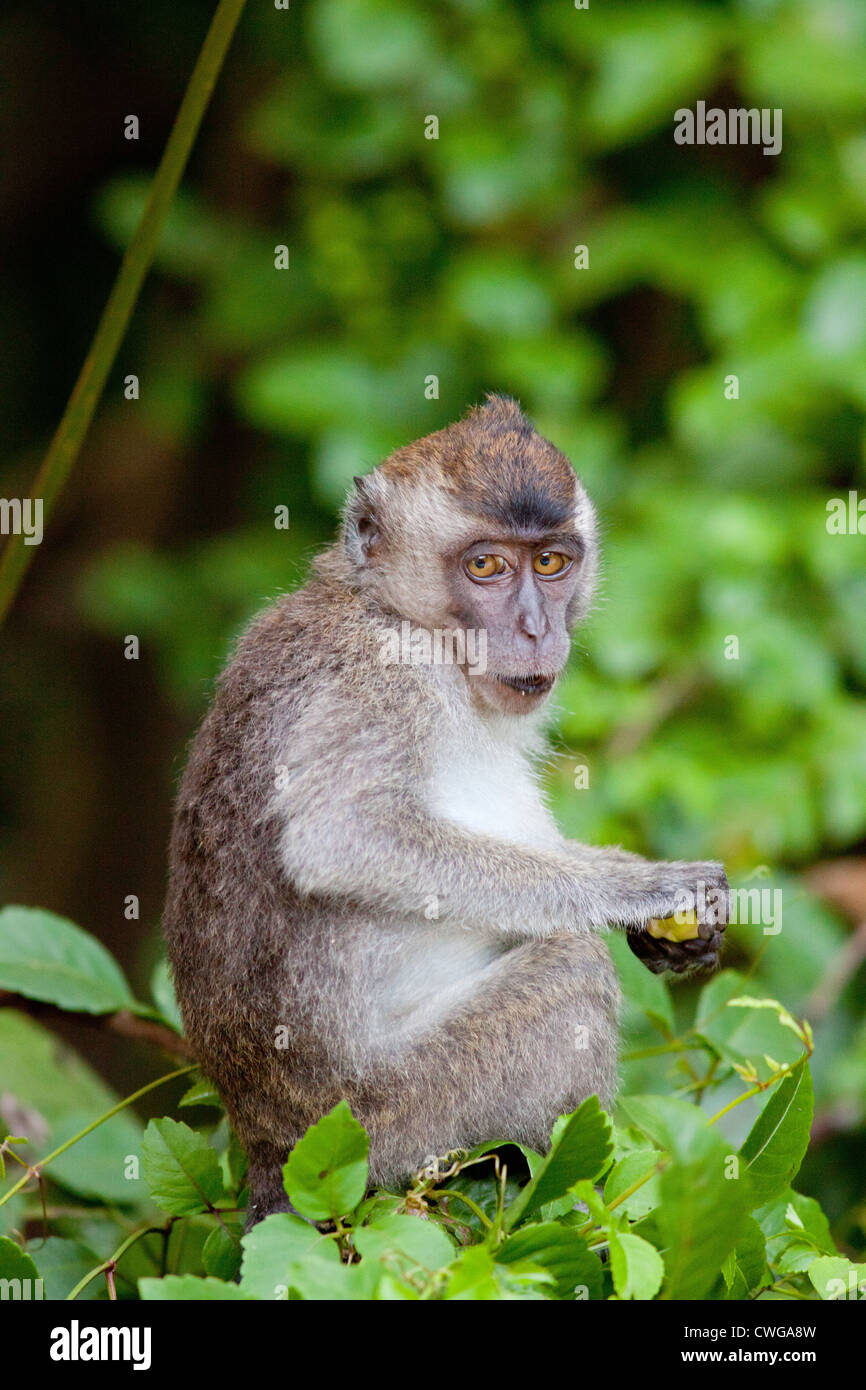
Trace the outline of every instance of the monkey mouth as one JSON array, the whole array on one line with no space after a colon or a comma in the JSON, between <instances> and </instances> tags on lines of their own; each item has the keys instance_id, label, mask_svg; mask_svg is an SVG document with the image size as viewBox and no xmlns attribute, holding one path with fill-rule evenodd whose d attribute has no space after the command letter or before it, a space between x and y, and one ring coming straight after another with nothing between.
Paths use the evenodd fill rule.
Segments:
<instances>
[{"instance_id":1,"label":"monkey mouth","mask_svg":"<svg viewBox=\"0 0 866 1390\"><path fill-rule=\"evenodd\" d=\"M527 696L534 695L542 695L548 693L553 687L555 680L554 676L539 674L514 677L498 676L497 681Z\"/></svg>"}]
</instances>

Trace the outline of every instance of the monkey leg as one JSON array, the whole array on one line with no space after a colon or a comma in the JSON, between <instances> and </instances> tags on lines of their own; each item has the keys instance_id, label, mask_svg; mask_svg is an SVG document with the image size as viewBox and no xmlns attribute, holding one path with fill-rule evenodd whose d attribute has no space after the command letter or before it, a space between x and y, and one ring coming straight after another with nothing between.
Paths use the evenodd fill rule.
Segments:
<instances>
[{"instance_id":1,"label":"monkey leg","mask_svg":"<svg viewBox=\"0 0 866 1390\"><path fill-rule=\"evenodd\" d=\"M376 1183L392 1183L421 1167L429 1157L491 1139L515 1140L545 1150L555 1118L576 1108L590 1094L597 1093L603 1105L611 1102L617 1086L618 981L605 944L597 935L561 935L525 942L507 951L480 974L477 989L424 1034L412 1041L398 1058L380 1066L347 1094L354 1112L370 1134L370 1178Z\"/></svg>"},{"instance_id":2,"label":"monkey leg","mask_svg":"<svg viewBox=\"0 0 866 1390\"><path fill-rule=\"evenodd\" d=\"M597 934L560 935L522 943L504 952L478 974L476 986L432 1025L384 1042L378 1061L370 1064L363 1076L322 1097L316 1118L344 1096L370 1136L370 1182L395 1185L433 1157L489 1139L515 1140L545 1150L555 1118L576 1108L589 1094L598 1094L603 1105L611 1102L617 1086L618 983L607 948ZM292 1210L281 1180L287 1147L260 1139L248 1144L250 1198L247 1228L271 1212Z\"/></svg>"}]
</instances>

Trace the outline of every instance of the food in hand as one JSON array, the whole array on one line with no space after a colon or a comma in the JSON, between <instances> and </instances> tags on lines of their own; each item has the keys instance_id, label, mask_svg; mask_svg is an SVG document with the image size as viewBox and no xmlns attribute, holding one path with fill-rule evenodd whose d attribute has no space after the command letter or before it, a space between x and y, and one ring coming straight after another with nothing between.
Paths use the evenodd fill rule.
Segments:
<instances>
[{"instance_id":1,"label":"food in hand","mask_svg":"<svg viewBox=\"0 0 866 1390\"><path fill-rule=\"evenodd\" d=\"M676 942L680 942L696 938L699 934L699 925L696 912L692 910L664 919L653 919L648 923L647 932L654 938Z\"/></svg>"}]
</instances>

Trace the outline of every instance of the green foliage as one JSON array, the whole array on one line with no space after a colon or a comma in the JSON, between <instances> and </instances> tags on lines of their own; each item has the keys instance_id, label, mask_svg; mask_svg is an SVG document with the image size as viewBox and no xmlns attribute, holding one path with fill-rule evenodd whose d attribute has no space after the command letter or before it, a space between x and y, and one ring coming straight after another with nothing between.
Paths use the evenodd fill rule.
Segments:
<instances>
[{"instance_id":1,"label":"green foliage","mask_svg":"<svg viewBox=\"0 0 866 1390\"><path fill-rule=\"evenodd\" d=\"M190 1215L208 1210L225 1197L222 1174L216 1152L203 1137L185 1125L167 1117L148 1123L141 1145L143 1174L152 1198L163 1211L176 1216Z\"/></svg>"},{"instance_id":2,"label":"green foliage","mask_svg":"<svg viewBox=\"0 0 866 1390\"><path fill-rule=\"evenodd\" d=\"M496 1262L504 1264L532 1264L550 1274L554 1282L548 1293L560 1299L572 1299L578 1287L585 1289L587 1298L596 1299L602 1297L603 1271L599 1259L590 1249L586 1238L573 1227L563 1225L555 1221L537 1221L524 1225L505 1239L498 1247L495 1253Z\"/></svg>"},{"instance_id":3,"label":"green foliage","mask_svg":"<svg viewBox=\"0 0 866 1390\"><path fill-rule=\"evenodd\" d=\"M813 1110L812 1084L807 1065L802 1061L783 1079L753 1127L740 1150L741 1157L745 1159L755 1198L754 1205L762 1205L786 1189L799 1169L808 1144Z\"/></svg>"},{"instance_id":4,"label":"green foliage","mask_svg":"<svg viewBox=\"0 0 866 1390\"><path fill-rule=\"evenodd\" d=\"M49 1300L62 1300L100 1262L96 1252L81 1241L51 1236L38 1246L39 1275L44 1281L45 1298ZM92 1301L99 1298L103 1290L94 1280L79 1292L78 1298Z\"/></svg>"},{"instance_id":5,"label":"green foliage","mask_svg":"<svg viewBox=\"0 0 866 1390\"><path fill-rule=\"evenodd\" d=\"M615 1292L620 1299L652 1300L658 1292L664 1278L665 1263L660 1253L647 1241L631 1232L622 1232L610 1235L610 1258L612 1279Z\"/></svg>"},{"instance_id":6,"label":"green foliage","mask_svg":"<svg viewBox=\"0 0 866 1390\"><path fill-rule=\"evenodd\" d=\"M249 1296L235 1285L212 1278L200 1278L193 1276L176 1276L170 1275L163 1279L145 1278L140 1281L139 1289L142 1301L248 1301Z\"/></svg>"},{"instance_id":7,"label":"green foliage","mask_svg":"<svg viewBox=\"0 0 866 1390\"><path fill-rule=\"evenodd\" d=\"M855 1264L843 1257L819 1257L809 1265L808 1272L810 1280L822 1299L837 1300L841 1298L860 1300L863 1296L862 1290L866 1284L866 1264Z\"/></svg>"},{"instance_id":8,"label":"green foliage","mask_svg":"<svg viewBox=\"0 0 866 1390\"><path fill-rule=\"evenodd\" d=\"M145 1012L147 1007L137 1004L121 971L114 959L95 938L72 923L45 910L9 905L0 911L0 987L27 997L55 1004L61 1008L99 1014L122 1009Z\"/></svg>"},{"instance_id":9,"label":"green foliage","mask_svg":"<svg viewBox=\"0 0 866 1390\"><path fill-rule=\"evenodd\" d=\"M834 1245L826 1217L815 1201L789 1189L774 1201L764 1206L756 1215L766 1242L767 1257L782 1274L806 1270L817 1255L834 1253Z\"/></svg>"},{"instance_id":10,"label":"green foliage","mask_svg":"<svg viewBox=\"0 0 866 1390\"><path fill-rule=\"evenodd\" d=\"M5 1098L21 1110L20 1119L16 1113L12 1134L28 1134L27 1162L32 1163L68 1139L115 1104L117 1097L73 1051L40 1025L13 1010L0 1010L0 1070ZM142 1126L130 1112L121 1112L82 1140L52 1163L52 1177L73 1193L102 1202L136 1205L147 1195L143 1181L127 1174L126 1157L140 1151ZM0 1207L0 1222L7 1211Z\"/></svg>"},{"instance_id":11,"label":"green foliage","mask_svg":"<svg viewBox=\"0 0 866 1390\"><path fill-rule=\"evenodd\" d=\"M714 1132L694 1128L684 1142L680 1136L671 1150L675 1159L661 1174L660 1200L655 1223L665 1250L666 1283L665 1297L677 1299L697 1299L706 1297L715 1282L724 1260L736 1249L745 1229L745 1218L751 1205L748 1179L741 1175L734 1181L726 1173L728 1147L723 1138Z\"/></svg>"},{"instance_id":12,"label":"green foliage","mask_svg":"<svg viewBox=\"0 0 866 1390\"><path fill-rule=\"evenodd\" d=\"M220 1109L221 1103L215 1088L207 1079L202 1078L190 1086L178 1103L180 1108L202 1105L215 1106Z\"/></svg>"},{"instance_id":13,"label":"green foliage","mask_svg":"<svg viewBox=\"0 0 866 1390\"><path fill-rule=\"evenodd\" d=\"M32 1259L12 1240L5 1236L0 1238L0 1279L20 1279L35 1280L39 1278L39 1273Z\"/></svg>"},{"instance_id":14,"label":"green foliage","mask_svg":"<svg viewBox=\"0 0 866 1390\"><path fill-rule=\"evenodd\" d=\"M180 1034L183 1030L180 1012L174 992L168 961L163 958L158 961L151 974L150 987L160 1017Z\"/></svg>"},{"instance_id":15,"label":"green foliage","mask_svg":"<svg viewBox=\"0 0 866 1390\"><path fill-rule=\"evenodd\" d=\"M327 1124L324 1120L309 1129L305 1137L296 1145L284 1169L285 1188L298 1212L314 1221L333 1219L356 1206L363 1196L367 1185L367 1162L368 1142L366 1134L351 1114L347 1103L343 1101L332 1112Z\"/></svg>"},{"instance_id":16,"label":"green foliage","mask_svg":"<svg viewBox=\"0 0 866 1390\"><path fill-rule=\"evenodd\" d=\"M534 1173L516 1201L509 1207L506 1228L510 1229L549 1203L565 1196L577 1180L597 1178L606 1168L612 1150L609 1121L595 1097L590 1097L565 1121L558 1124L553 1131L550 1152Z\"/></svg>"},{"instance_id":17,"label":"green foliage","mask_svg":"<svg viewBox=\"0 0 866 1390\"><path fill-rule=\"evenodd\" d=\"M296 1290L295 1296L313 1298L329 1297L328 1289L338 1287L343 1273L336 1243L323 1237L314 1226L289 1213L278 1213L265 1218L243 1240L242 1286L244 1291L259 1299L271 1299L288 1296L290 1290Z\"/></svg>"}]
</instances>

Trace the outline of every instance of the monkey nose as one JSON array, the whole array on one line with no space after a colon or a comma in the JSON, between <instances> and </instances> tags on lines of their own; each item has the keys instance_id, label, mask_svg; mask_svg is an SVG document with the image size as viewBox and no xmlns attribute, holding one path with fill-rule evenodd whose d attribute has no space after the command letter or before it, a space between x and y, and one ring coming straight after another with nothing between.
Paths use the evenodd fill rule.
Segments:
<instances>
[{"instance_id":1,"label":"monkey nose","mask_svg":"<svg viewBox=\"0 0 866 1390\"><path fill-rule=\"evenodd\" d=\"M536 641L542 632L542 624L539 615L533 613L528 611L522 611L518 617L518 625L522 634Z\"/></svg>"}]
</instances>

